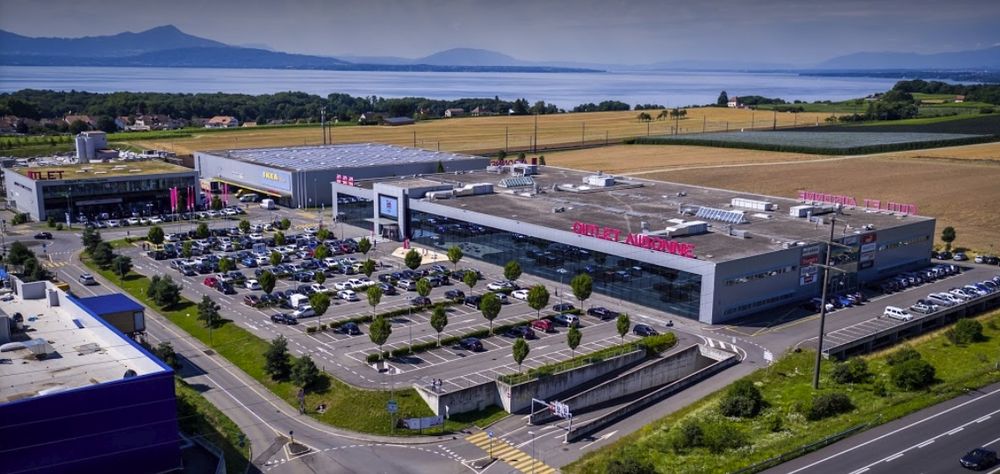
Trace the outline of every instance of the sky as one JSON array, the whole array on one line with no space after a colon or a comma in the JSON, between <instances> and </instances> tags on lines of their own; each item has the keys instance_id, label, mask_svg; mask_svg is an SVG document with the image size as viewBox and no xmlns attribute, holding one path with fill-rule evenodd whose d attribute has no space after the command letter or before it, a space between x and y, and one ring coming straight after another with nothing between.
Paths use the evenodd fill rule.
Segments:
<instances>
[{"instance_id":1,"label":"sky","mask_svg":"<svg viewBox=\"0 0 1000 474\"><path fill-rule=\"evenodd\" d=\"M265 45L279 51L330 56L347 55L419 57L454 47L489 49L530 61L570 61L612 64L643 64L675 60L751 61L802 66L859 51L890 51L932 53L1000 46L1000 0L712 0L236 0L181 0L159 1L113 0L0 0L0 29L28 36L78 37L111 34L173 24L187 33L235 45Z\"/></svg>"}]
</instances>

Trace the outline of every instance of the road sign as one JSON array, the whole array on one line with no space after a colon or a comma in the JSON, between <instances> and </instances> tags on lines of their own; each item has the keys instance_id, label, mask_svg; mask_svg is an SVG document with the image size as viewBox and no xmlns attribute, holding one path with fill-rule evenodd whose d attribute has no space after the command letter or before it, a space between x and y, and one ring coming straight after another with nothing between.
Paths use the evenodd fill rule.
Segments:
<instances>
[{"instance_id":1,"label":"road sign","mask_svg":"<svg viewBox=\"0 0 1000 474\"><path fill-rule=\"evenodd\" d=\"M494 437L494 433L491 429L490 431L487 431L488 438L492 438Z\"/></svg>"},{"instance_id":2,"label":"road sign","mask_svg":"<svg viewBox=\"0 0 1000 474\"><path fill-rule=\"evenodd\" d=\"M398 410L398 406L395 400L389 400L387 404L387 411L391 414L396 414Z\"/></svg>"},{"instance_id":3,"label":"road sign","mask_svg":"<svg viewBox=\"0 0 1000 474\"><path fill-rule=\"evenodd\" d=\"M774 358L772 353L768 350L764 350L763 357L765 361L769 364L773 362Z\"/></svg>"}]
</instances>

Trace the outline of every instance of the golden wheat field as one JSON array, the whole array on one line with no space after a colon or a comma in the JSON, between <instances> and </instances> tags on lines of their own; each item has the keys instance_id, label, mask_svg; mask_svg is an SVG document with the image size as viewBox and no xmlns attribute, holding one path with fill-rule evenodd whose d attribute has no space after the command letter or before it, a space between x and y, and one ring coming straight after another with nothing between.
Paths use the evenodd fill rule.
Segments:
<instances>
[{"instance_id":1,"label":"golden wheat field","mask_svg":"<svg viewBox=\"0 0 1000 474\"><path fill-rule=\"evenodd\" d=\"M573 113L537 116L537 141L539 150L582 143L595 144L613 143L629 137L673 133L676 126L680 133L756 128L767 128L822 124L829 113L781 113L710 107L688 109L685 119L641 122L637 119L639 111L613 112ZM379 126L335 127L333 134L334 143L378 142L440 150L476 153L490 153L501 149L526 150L530 148L535 136L535 116L494 116L422 121L414 125L398 127ZM245 129L211 133L197 133L187 138L137 140L131 143L137 147L169 150L183 155L201 150L308 145L322 144L322 136L319 127L290 127L284 128ZM660 111L645 111L655 118Z\"/></svg>"},{"instance_id":2,"label":"golden wheat field","mask_svg":"<svg viewBox=\"0 0 1000 474\"><path fill-rule=\"evenodd\" d=\"M659 145L616 145L612 146L546 153L546 161L548 165L577 169L631 175L645 175L671 169L708 166L752 164L799 161L821 159L822 156L798 153L784 153L754 150L715 148L699 146Z\"/></svg>"}]
</instances>

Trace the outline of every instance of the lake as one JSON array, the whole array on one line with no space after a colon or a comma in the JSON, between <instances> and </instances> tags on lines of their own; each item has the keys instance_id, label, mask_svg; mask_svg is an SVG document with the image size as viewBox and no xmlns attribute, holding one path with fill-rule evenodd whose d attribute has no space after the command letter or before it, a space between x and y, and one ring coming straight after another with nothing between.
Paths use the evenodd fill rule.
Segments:
<instances>
[{"instance_id":1,"label":"lake","mask_svg":"<svg viewBox=\"0 0 1000 474\"><path fill-rule=\"evenodd\" d=\"M331 93L344 93L356 96L405 97L409 96L443 99L498 96L506 101L524 97L530 102L544 100L566 109L584 103L617 100L632 104L656 103L670 107L714 103L723 89L731 96L752 95L805 101L849 99L888 90L897 79L850 77L814 77L783 73L693 72L530 73L475 73L242 69L73 67L0 66L0 92L11 92L27 88L100 92L122 91L191 93L214 92L261 94L288 91L298 91L325 96Z\"/></svg>"}]
</instances>

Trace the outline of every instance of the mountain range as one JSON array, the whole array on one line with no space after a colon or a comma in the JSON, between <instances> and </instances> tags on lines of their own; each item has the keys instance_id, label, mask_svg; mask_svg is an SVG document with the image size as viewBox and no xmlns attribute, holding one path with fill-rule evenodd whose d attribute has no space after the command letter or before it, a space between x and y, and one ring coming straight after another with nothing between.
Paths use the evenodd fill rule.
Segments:
<instances>
[{"instance_id":1,"label":"mountain range","mask_svg":"<svg viewBox=\"0 0 1000 474\"><path fill-rule=\"evenodd\" d=\"M798 65L757 61L678 60L636 65L621 65L558 61L541 62L521 60L499 52L481 49L455 48L418 58L342 55L335 57L287 53L273 50L263 45L235 46L187 34L169 24L136 33L126 32L113 35L76 38L34 38L0 30L0 64L31 66L106 66L151 67L262 68L348 70L516 72L597 72L605 70L658 71L665 70L786 71L963 70L1000 70L1000 46L985 49L932 54L889 52L862 52L836 57L816 64Z\"/></svg>"}]
</instances>

